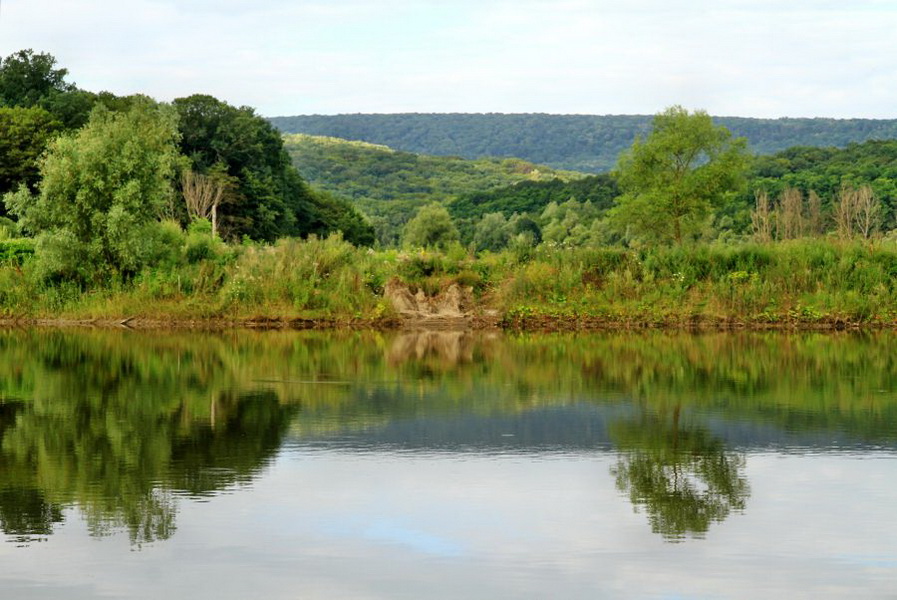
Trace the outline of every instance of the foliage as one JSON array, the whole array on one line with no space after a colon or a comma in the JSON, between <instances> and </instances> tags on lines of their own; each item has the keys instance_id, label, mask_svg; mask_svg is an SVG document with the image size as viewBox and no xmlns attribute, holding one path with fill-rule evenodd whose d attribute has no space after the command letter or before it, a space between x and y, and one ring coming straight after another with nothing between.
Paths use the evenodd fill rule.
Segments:
<instances>
[{"instance_id":1,"label":"foliage","mask_svg":"<svg viewBox=\"0 0 897 600\"><path fill-rule=\"evenodd\" d=\"M580 202L589 202L602 211L611 207L619 192L615 181L610 175L595 175L567 181L558 178L544 181L524 181L490 191L480 191L462 196L449 204L449 209L454 219L466 219L480 217L488 213L500 212L509 218L513 213L539 215L549 203L555 202L559 204L574 199Z\"/></svg>"},{"instance_id":2,"label":"foliage","mask_svg":"<svg viewBox=\"0 0 897 600\"><path fill-rule=\"evenodd\" d=\"M610 213L618 229L624 230L638 238L681 243L698 232L713 209L739 189L747 162L744 139L733 139L725 127L715 126L707 113L699 110L691 114L681 107L675 106L655 116L651 133L645 139L637 139L630 150L621 155L616 172L617 179L624 193Z\"/></svg>"},{"instance_id":3,"label":"foliage","mask_svg":"<svg viewBox=\"0 0 897 600\"><path fill-rule=\"evenodd\" d=\"M29 49L19 51L0 61L0 105L10 107L32 107L55 94L64 93L73 90L74 86L65 81L68 71L63 68L56 69L56 60L52 55L45 53L35 53Z\"/></svg>"},{"instance_id":4,"label":"foliage","mask_svg":"<svg viewBox=\"0 0 897 600\"><path fill-rule=\"evenodd\" d=\"M499 251L507 247L511 237L511 230L506 219L501 212L485 214L476 226L473 238L474 245L478 251L486 250L494 252Z\"/></svg>"},{"instance_id":5,"label":"foliage","mask_svg":"<svg viewBox=\"0 0 897 600\"><path fill-rule=\"evenodd\" d=\"M273 241L279 237L307 233L312 211L310 191L290 163L279 134L249 107L235 108L208 95L195 95L176 99L173 103L179 117L180 151L190 159L190 169L204 176L217 169L234 180L234 190L219 208L220 231L227 239L241 239L244 235L257 240Z\"/></svg>"},{"instance_id":6,"label":"foliage","mask_svg":"<svg viewBox=\"0 0 897 600\"><path fill-rule=\"evenodd\" d=\"M313 185L336 196L345 198L368 215L376 230L378 241L384 246L396 246L405 223L423 206L431 202L449 203L457 197L526 181L575 180L583 175L558 171L517 159L484 159L473 161L452 157L434 157L394 151L388 147L336 139L299 135L286 135L284 139L286 148L299 172Z\"/></svg>"},{"instance_id":7,"label":"foliage","mask_svg":"<svg viewBox=\"0 0 897 600\"><path fill-rule=\"evenodd\" d=\"M288 116L272 118L271 122L282 132L334 137L385 145L402 151L433 155L456 156L472 159L490 156L513 157L558 168L587 172L609 171L615 166L620 153L630 146L637 136L644 135L651 129L652 116L641 115L457 114L417 114L361 114ZM798 118L760 119L732 117L714 117L715 122L731 131L734 136L747 138L753 153L768 154L796 146L845 146L850 143L897 138L897 120Z\"/></svg>"},{"instance_id":8,"label":"foliage","mask_svg":"<svg viewBox=\"0 0 897 600\"><path fill-rule=\"evenodd\" d=\"M25 238L15 239L4 239L3 235L0 235L0 265L7 265L11 264L20 265L28 258L33 256L35 248L33 240Z\"/></svg>"},{"instance_id":9,"label":"foliage","mask_svg":"<svg viewBox=\"0 0 897 600\"><path fill-rule=\"evenodd\" d=\"M599 219L603 214L589 201L581 203L574 199L559 204L552 202L547 206L540 216L542 239L547 242L557 245L574 246L597 245L604 243L605 234Z\"/></svg>"},{"instance_id":10,"label":"foliage","mask_svg":"<svg viewBox=\"0 0 897 600\"><path fill-rule=\"evenodd\" d=\"M376 243L375 230L369 221L346 200L324 191L316 189L312 191L312 203L314 208L312 220L307 226L309 234L324 238L339 231L345 240L357 246L371 247Z\"/></svg>"},{"instance_id":11,"label":"foliage","mask_svg":"<svg viewBox=\"0 0 897 600\"><path fill-rule=\"evenodd\" d=\"M74 85L65 80L68 73L67 69L56 67L56 59L48 53L35 53L30 49L19 51L0 61L0 107L42 108L46 110L68 129L76 129L85 123L92 108L97 99L96 95L80 90Z\"/></svg>"},{"instance_id":12,"label":"foliage","mask_svg":"<svg viewBox=\"0 0 897 600\"><path fill-rule=\"evenodd\" d=\"M434 203L419 209L416 214L406 225L403 235L403 244L410 248L425 248L445 250L452 244L459 240L459 235L446 208L440 204Z\"/></svg>"},{"instance_id":13,"label":"foliage","mask_svg":"<svg viewBox=\"0 0 897 600\"><path fill-rule=\"evenodd\" d=\"M858 188L868 184L881 207L883 224L887 228L894 228L897 223L895 213L897 206L897 140L886 140L852 144L842 149L831 147L824 148L796 147L768 156L757 157L752 162L749 187L752 194L754 190L763 190L773 197L778 197L788 188L794 188L807 195L811 192L818 194L823 212L830 215L833 211L843 187ZM746 204L749 199L741 198L741 204Z\"/></svg>"},{"instance_id":14,"label":"foliage","mask_svg":"<svg viewBox=\"0 0 897 600\"><path fill-rule=\"evenodd\" d=\"M0 107L0 156L4 157L0 163L0 195L14 190L20 185L24 184L30 189L35 189L39 175L38 168L38 159L45 150L49 142L61 129L61 124L48 112L42 108ZM4 214L2 205L0 207L0 217Z\"/></svg>"},{"instance_id":15,"label":"foliage","mask_svg":"<svg viewBox=\"0 0 897 600\"><path fill-rule=\"evenodd\" d=\"M153 252L158 230L157 216L172 191L171 180L177 163L175 116L172 111L146 100L125 113L112 113L101 107L94 112L88 125L76 133L60 137L51 143L47 157L41 163L41 179L37 196L33 197L24 189L5 198L8 210L19 217L22 228L37 236L39 269L45 277L66 279L87 283L112 275L134 273L144 266Z\"/></svg>"}]
</instances>

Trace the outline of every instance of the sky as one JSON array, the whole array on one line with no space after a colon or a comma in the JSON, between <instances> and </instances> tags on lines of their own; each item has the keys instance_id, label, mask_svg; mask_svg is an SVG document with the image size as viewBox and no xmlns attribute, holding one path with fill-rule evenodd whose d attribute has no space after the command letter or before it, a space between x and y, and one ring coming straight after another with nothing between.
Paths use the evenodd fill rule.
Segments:
<instances>
[{"instance_id":1,"label":"sky","mask_svg":"<svg viewBox=\"0 0 897 600\"><path fill-rule=\"evenodd\" d=\"M163 101L196 93L209 93L232 104L254 106L261 115L420 112L540 112L560 114L653 114L675 104L721 116L782 117L897 118L897 0L426 0L0 0L0 57L27 48L52 54L80 88L119 94L144 93Z\"/></svg>"}]
</instances>

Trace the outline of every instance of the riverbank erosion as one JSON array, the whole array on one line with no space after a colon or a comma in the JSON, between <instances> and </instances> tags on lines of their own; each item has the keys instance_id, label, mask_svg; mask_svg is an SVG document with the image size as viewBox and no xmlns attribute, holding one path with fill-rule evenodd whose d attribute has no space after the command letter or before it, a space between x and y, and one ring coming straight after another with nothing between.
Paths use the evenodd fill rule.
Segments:
<instances>
[{"instance_id":1,"label":"riverbank erosion","mask_svg":"<svg viewBox=\"0 0 897 600\"><path fill-rule=\"evenodd\" d=\"M116 274L94 280L47 279L33 256L23 255L0 264L0 321L4 325L65 325L100 327L217 328L498 328L529 330L569 330L651 328L714 329L816 329L891 328L897 326L897 242L843 243L833 240L802 240L787 243L664 247L648 249L539 247L476 255L460 248L445 252L410 252L361 250L336 237L326 239L286 240L273 245L219 246L183 262L134 273Z\"/></svg>"}]
</instances>

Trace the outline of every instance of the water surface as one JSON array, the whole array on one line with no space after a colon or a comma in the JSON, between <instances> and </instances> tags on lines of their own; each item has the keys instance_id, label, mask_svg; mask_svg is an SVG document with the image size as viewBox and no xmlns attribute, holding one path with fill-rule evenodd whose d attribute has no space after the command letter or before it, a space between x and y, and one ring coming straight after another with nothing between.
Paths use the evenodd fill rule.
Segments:
<instances>
[{"instance_id":1,"label":"water surface","mask_svg":"<svg viewBox=\"0 0 897 600\"><path fill-rule=\"evenodd\" d=\"M678 334L518 335L443 333L234 332L219 334L101 331L0 331L0 596L24 598L297 598L757 598L893 598L897 579L897 364L894 334Z\"/></svg>"}]
</instances>

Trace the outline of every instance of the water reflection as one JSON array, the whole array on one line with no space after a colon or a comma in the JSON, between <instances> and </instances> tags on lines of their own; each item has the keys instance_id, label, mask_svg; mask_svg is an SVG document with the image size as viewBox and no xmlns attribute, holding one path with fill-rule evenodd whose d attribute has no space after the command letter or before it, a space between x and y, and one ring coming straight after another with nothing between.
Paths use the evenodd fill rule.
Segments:
<instances>
[{"instance_id":1,"label":"water reflection","mask_svg":"<svg viewBox=\"0 0 897 600\"><path fill-rule=\"evenodd\" d=\"M212 496L229 487L252 482L283 446L336 445L358 453L398 448L410 452L490 453L617 452L618 461L612 472L619 490L648 515L652 530L670 540L703 536L712 525L745 508L749 494L744 454L756 448L892 448L897 447L897 359L891 351L894 335L669 334L541 335L504 336L463 332L396 333L240 332L217 334L39 330L0 332L0 529L22 544L47 537L76 509L97 537L123 529L135 545L172 537L183 497Z\"/></svg>"},{"instance_id":2,"label":"water reflection","mask_svg":"<svg viewBox=\"0 0 897 600\"><path fill-rule=\"evenodd\" d=\"M280 404L275 393L240 393L211 389L199 384L208 374L208 363L201 358L168 355L158 347L140 348L117 337L55 334L6 338L2 346L5 387L0 419L0 528L22 544L50 535L68 506L77 506L93 535L100 536L124 528L135 545L169 538L176 529L177 494L199 495L211 493L252 477L278 449L296 407Z\"/></svg>"},{"instance_id":3,"label":"water reflection","mask_svg":"<svg viewBox=\"0 0 897 600\"><path fill-rule=\"evenodd\" d=\"M688 537L704 537L712 523L723 521L734 510L743 511L750 491L745 474L745 455L728 450L723 440L712 434L705 428L681 419L682 406L677 405L666 411L656 412L642 408L637 419L615 422L611 428L611 436L620 452L618 463L612 471L619 490L627 494L634 506L644 508L648 515L652 530L670 541L680 541Z\"/></svg>"}]
</instances>

